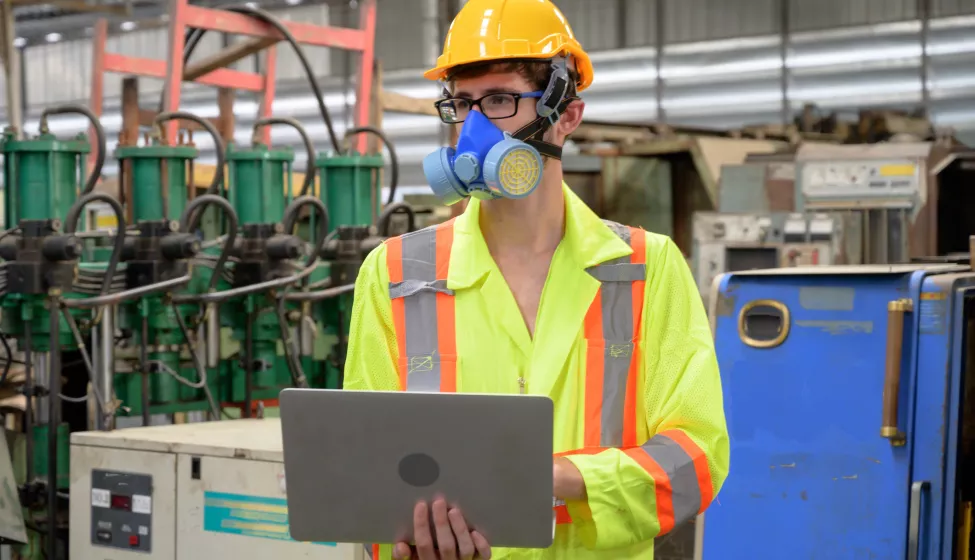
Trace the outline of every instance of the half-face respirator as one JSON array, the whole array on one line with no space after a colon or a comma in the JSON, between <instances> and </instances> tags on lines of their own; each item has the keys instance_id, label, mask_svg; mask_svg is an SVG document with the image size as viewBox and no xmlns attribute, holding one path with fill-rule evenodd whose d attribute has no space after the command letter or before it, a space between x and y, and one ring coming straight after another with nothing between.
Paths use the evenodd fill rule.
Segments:
<instances>
[{"instance_id":1,"label":"half-face respirator","mask_svg":"<svg viewBox=\"0 0 975 560\"><path fill-rule=\"evenodd\" d=\"M447 205L451 205L468 196L480 199L522 198L532 193L541 182L543 167L542 156L560 160L561 147L542 141L541 137L558 119L572 100L566 98L569 82L566 59L560 56L553 60L553 69L546 91L520 95L520 97L537 97L536 110L538 118L512 134L502 131L483 112L471 110L466 115L456 148L443 147L425 157L423 164L424 173L434 193Z\"/></svg>"}]
</instances>

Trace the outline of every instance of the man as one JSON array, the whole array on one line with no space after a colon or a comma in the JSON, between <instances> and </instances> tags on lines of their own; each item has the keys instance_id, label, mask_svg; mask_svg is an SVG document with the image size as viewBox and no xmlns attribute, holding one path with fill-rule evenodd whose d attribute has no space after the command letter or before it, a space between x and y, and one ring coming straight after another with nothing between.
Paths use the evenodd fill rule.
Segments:
<instances>
[{"instance_id":1,"label":"man","mask_svg":"<svg viewBox=\"0 0 975 560\"><path fill-rule=\"evenodd\" d=\"M492 550L482 535L468 529L460 511L448 510L443 500L418 504L414 514L415 546L400 543L372 547L372 557L421 559L496 558L648 559L653 557L653 539L705 510L719 490L728 471L729 449L717 363L702 301L682 255L670 238L601 221L563 182L560 158L562 143L582 122L584 103L575 96L593 81L592 64L558 9L547 0L469 0L451 25L438 66L425 75L445 83L445 98L438 103L442 120L462 126L457 152L448 149L429 156L423 166L432 186L449 204L471 195L464 214L446 223L390 240L367 256L358 276L344 387L361 390L428 390L549 395L555 405L553 477L557 527L554 545L546 550Z\"/></svg>"}]
</instances>

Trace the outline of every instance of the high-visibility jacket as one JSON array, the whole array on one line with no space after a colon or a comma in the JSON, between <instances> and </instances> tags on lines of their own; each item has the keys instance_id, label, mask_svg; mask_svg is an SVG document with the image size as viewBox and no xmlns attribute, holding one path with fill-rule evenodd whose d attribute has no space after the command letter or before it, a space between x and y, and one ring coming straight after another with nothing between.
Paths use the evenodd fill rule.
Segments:
<instances>
[{"instance_id":1,"label":"high-visibility jacket","mask_svg":"<svg viewBox=\"0 0 975 560\"><path fill-rule=\"evenodd\" d=\"M586 484L587 500L556 505L557 528L554 544L548 549L492 549L493 558L513 559L546 558L645 560L653 557L653 540L706 509L717 494L728 472L729 446L718 368L711 333L699 292L681 253L668 237L601 221L565 184L566 232L555 252L542 293L533 338L529 332L510 289L491 256L478 225L479 202L473 198L462 215L448 222L389 240L368 255L357 278L344 387L359 390L408 390L549 395L555 406L554 450L577 465ZM391 544L370 549L371 557L391 558Z\"/></svg>"}]
</instances>

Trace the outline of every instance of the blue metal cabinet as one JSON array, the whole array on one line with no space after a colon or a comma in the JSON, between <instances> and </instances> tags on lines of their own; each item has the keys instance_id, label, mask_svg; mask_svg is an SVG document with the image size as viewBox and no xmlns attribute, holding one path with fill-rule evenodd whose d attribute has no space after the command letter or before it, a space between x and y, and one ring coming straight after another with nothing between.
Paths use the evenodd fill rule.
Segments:
<instances>
[{"instance_id":1,"label":"blue metal cabinet","mask_svg":"<svg viewBox=\"0 0 975 560\"><path fill-rule=\"evenodd\" d=\"M705 560L736 559L896 559L957 560L959 491L956 485L966 335L966 303L975 293L975 273L956 265L906 265L788 269L730 274L716 282L711 304L731 445L730 473L716 500L702 518L703 532L697 554Z\"/></svg>"}]
</instances>

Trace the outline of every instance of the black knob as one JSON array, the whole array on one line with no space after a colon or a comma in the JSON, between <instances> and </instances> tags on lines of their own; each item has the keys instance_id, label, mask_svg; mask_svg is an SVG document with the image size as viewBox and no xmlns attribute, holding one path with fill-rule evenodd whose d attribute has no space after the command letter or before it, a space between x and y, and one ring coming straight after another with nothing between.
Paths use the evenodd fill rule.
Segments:
<instances>
[{"instance_id":1,"label":"black knob","mask_svg":"<svg viewBox=\"0 0 975 560\"><path fill-rule=\"evenodd\" d=\"M172 260L185 259L193 257L200 251L201 245L199 240L195 235L187 233L177 233L164 236L160 243L161 252L165 258Z\"/></svg>"},{"instance_id":2,"label":"black knob","mask_svg":"<svg viewBox=\"0 0 975 560\"><path fill-rule=\"evenodd\" d=\"M289 235L276 235L268 240L266 247L268 258L276 260L295 259L302 255L303 242L296 237Z\"/></svg>"},{"instance_id":3,"label":"black knob","mask_svg":"<svg viewBox=\"0 0 975 560\"><path fill-rule=\"evenodd\" d=\"M74 260L80 257L82 253L82 243L80 239L72 235L56 235L46 237L42 243L42 253L47 260L56 261L67 261Z\"/></svg>"}]
</instances>

